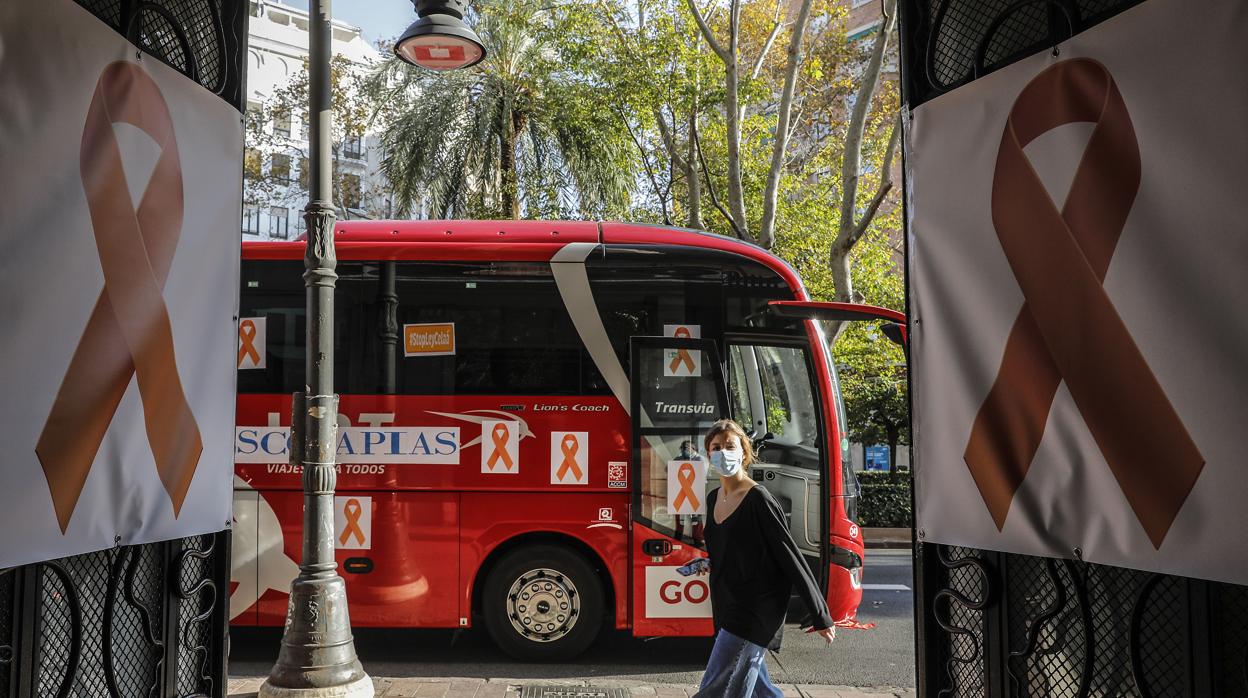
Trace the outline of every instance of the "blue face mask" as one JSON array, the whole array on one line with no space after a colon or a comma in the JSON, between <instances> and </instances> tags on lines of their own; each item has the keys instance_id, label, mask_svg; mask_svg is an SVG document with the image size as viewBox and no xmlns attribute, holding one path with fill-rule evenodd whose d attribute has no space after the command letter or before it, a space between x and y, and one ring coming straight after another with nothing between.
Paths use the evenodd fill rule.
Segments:
<instances>
[{"instance_id":1,"label":"blue face mask","mask_svg":"<svg viewBox=\"0 0 1248 698\"><path fill-rule=\"evenodd\" d=\"M723 477L732 477L741 470L743 458L743 453L740 449L724 450L714 451L710 453L710 462L713 468Z\"/></svg>"}]
</instances>

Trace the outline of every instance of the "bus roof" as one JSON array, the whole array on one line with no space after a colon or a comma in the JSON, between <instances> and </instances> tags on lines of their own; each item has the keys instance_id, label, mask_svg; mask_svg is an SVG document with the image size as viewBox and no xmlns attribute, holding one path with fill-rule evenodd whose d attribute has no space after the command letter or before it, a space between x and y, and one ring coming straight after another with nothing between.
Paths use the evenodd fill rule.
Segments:
<instances>
[{"instance_id":1,"label":"bus roof","mask_svg":"<svg viewBox=\"0 0 1248 698\"><path fill-rule=\"evenodd\" d=\"M799 300L809 299L796 272L784 261L759 246L712 233L658 225L616 222L504 220L348 220L335 223L335 242L339 259L389 259L546 261L568 243L588 243L612 245L670 245L704 248L737 254L758 262L776 272L787 284ZM301 257L306 235L296 240L276 242L243 242L244 259L292 259ZM421 249L418 255L411 254L414 247Z\"/></svg>"}]
</instances>

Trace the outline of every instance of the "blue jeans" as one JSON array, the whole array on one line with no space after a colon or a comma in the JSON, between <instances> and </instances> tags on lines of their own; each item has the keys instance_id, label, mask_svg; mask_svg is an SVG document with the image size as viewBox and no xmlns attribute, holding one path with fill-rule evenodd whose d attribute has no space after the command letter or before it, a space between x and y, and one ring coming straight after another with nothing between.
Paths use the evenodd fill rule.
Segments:
<instances>
[{"instance_id":1,"label":"blue jeans","mask_svg":"<svg viewBox=\"0 0 1248 698\"><path fill-rule=\"evenodd\" d=\"M765 661L766 648L762 647L721 629L716 636L709 661L695 698L783 698L783 692L771 683Z\"/></svg>"}]
</instances>

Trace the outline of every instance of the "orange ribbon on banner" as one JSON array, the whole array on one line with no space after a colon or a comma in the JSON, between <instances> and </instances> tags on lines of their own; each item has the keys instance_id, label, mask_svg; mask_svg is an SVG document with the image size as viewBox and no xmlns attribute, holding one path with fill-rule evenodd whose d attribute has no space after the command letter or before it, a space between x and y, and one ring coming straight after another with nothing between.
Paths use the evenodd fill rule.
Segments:
<instances>
[{"instance_id":1,"label":"orange ribbon on banner","mask_svg":"<svg viewBox=\"0 0 1248 698\"><path fill-rule=\"evenodd\" d=\"M254 343L257 334L257 330L253 320L249 319L245 319L240 323L239 332L241 345L238 353L237 366L241 366L244 358L249 357L252 359L253 365L259 365L261 359Z\"/></svg>"},{"instance_id":2,"label":"orange ribbon on banner","mask_svg":"<svg viewBox=\"0 0 1248 698\"><path fill-rule=\"evenodd\" d=\"M964 458L999 531L1036 453L1058 385L1063 381L1119 486L1154 547L1159 548L1203 468L1204 460L1101 284L1139 187L1142 167L1135 132L1123 98L1105 66L1091 59L1073 59L1050 66L1023 88L1009 115L997 158L991 201L993 225L1025 300L1008 337L998 375L976 417ZM1062 210L1057 209L1023 150L1039 136L1059 126L1078 122L1095 123Z\"/></svg>"},{"instance_id":3,"label":"orange ribbon on banner","mask_svg":"<svg viewBox=\"0 0 1248 698\"><path fill-rule=\"evenodd\" d=\"M360 525L360 519L363 512L363 507L357 499L352 498L345 502L343 510L345 522L344 530L339 538L339 543L345 546L351 537L355 537L358 541L359 545L363 546L366 542L363 530Z\"/></svg>"},{"instance_id":4,"label":"orange ribbon on banner","mask_svg":"<svg viewBox=\"0 0 1248 698\"><path fill-rule=\"evenodd\" d=\"M573 434L568 434L563 437L560 445L560 449L563 456L563 460L556 474L556 479L562 482L570 471L575 480L579 482L583 478L583 474L577 461L576 456L579 449L579 441Z\"/></svg>"},{"instance_id":5,"label":"orange ribbon on banner","mask_svg":"<svg viewBox=\"0 0 1248 698\"><path fill-rule=\"evenodd\" d=\"M487 462L486 468L493 470L496 463L501 460L503 465L506 470L510 470L514 468L514 463L508 451L508 445L509 431L506 424L498 423L493 428L491 434L491 439L493 443L493 451Z\"/></svg>"},{"instance_id":6,"label":"orange ribbon on banner","mask_svg":"<svg viewBox=\"0 0 1248 698\"><path fill-rule=\"evenodd\" d=\"M700 503L693 488L697 479L697 473L692 463L682 462L677 471L677 478L680 489L673 503L673 508L678 511L682 509L682 502L686 503L695 511L699 508Z\"/></svg>"},{"instance_id":7,"label":"orange ribbon on banner","mask_svg":"<svg viewBox=\"0 0 1248 698\"><path fill-rule=\"evenodd\" d=\"M171 116L158 86L138 65L120 60L107 66L99 78L87 113L80 149L80 171L105 284L84 329L35 449L46 476L59 526L65 533L97 452L132 376L137 376L148 440L160 478L177 516L187 494L202 451L201 437L178 375L170 317L162 295L181 230L183 215L183 179ZM125 122L143 131L161 147L160 155L137 210L133 206L112 124Z\"/></svg>"},{"instance_id":8,"label":"orange ribbon on banner","mask_svg":"<svg viewBox=\"0 0 1248 698\"><path fill-rule=\"evenodd\" d=\"M684 349L678 349L676 354L669 366L669 372L675 373L680 365L683 363L691 374L695 371L695 365L692 357L688 350ZM691 338L691 333L685 326L678 326L672 335L676 338Z\"/></svg>"}]
</instances>

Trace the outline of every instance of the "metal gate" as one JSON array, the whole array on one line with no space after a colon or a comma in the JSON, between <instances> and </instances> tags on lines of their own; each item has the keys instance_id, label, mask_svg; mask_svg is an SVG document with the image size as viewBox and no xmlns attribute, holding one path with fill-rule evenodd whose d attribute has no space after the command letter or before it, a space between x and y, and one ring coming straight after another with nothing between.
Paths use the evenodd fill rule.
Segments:
<instances>
[{"instance_id":1,"label":"metal gate","mask_svg":"<svg viewBox=\"0 0 1248 698\"><path fill-rule=\"evenodd\" d=\"M1248 696L1248 587L1137 571L1070 560L1043 558L927 543L916 548L917 603L920 695L927 697L1034 697L1193 698Z\"/></svg>"},{"instance_id":2,"label":"metal gate","mask_svg":"<svg viewBox=\"0 0 1248 698\"><path fill-rule=\"evenodd\" d=\"M18 567L0 572L0 696L51 698L79 697L110 698L225 696L229 562L229 531L150 544L123 547Z\"/></svg>"}]
</instances>

